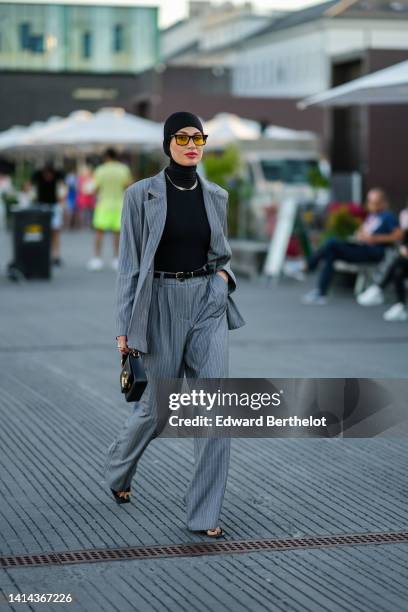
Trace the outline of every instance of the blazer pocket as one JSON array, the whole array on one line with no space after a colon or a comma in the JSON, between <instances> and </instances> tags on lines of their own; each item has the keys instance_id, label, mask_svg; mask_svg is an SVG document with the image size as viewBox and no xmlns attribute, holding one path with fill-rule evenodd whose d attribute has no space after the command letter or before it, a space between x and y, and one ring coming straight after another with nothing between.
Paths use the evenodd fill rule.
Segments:
<instances>
[{"instance_id":1,"label":"blazer pocket","mask_svg":"<svg viewBox=\"0 0 408 612\"><path fill-rule=\"evenodd\" d=\"M210 287L213 299L214 315L218 316L226 310L228 302L228 284L219 274L215 273L212 275Z\"/></svg>"},{"instance_id":2,"label":"blazer pocket","mask_svg":"<svg viewBox=\"0 0 408 612\"><path fill-rule=\"evenodd\" d=\"M214 274L215 279L213 280L217 279L218 281L218 282L222 283L222 284L227 291L228 289L228 281L225 281L221 276L221 275L216 272Z\"/></svg>"}]
</instances>

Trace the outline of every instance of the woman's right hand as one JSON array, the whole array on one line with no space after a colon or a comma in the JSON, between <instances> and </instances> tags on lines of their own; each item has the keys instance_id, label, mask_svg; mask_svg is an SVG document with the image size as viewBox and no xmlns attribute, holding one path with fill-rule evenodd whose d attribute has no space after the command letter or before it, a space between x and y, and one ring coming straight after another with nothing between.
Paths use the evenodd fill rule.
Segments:
<instances>
[{"instance_id":1,"label":"woman's right hand","mask_svg":"<svg viewBox=\"0 0 408 612\"><path fill-rule=\"evenodd\" d=\"M117 336L117 347L119 352L123 355L128 354L129 350L127 342L127 338L126 334L121 336Z\"/></svg>"}]
</instances>

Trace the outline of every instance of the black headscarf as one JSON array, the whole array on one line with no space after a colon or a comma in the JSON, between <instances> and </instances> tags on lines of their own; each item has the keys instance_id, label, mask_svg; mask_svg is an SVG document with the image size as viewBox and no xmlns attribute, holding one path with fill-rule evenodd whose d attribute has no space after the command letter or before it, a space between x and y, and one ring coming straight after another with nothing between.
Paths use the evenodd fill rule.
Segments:
<instances>
[{"instance_id":1,"label":"black headscarf","mask_svg":"<svg viewBox=\"0 0 408 612\"><path fill-rule=\"evenodd\" d=\"M196 179L196 165L185 166L178 163L172 158L170 150L170 144L171 136L179 130L186 127L195 127L204 134L203 127L201 121L195 114L188 112L180 111L172 114L167 118L164 125L163 150L170 159L169 165L166 167L166 171L170 177L178 186L189 187L193 185Z\"/></svg>"}]
</instances>

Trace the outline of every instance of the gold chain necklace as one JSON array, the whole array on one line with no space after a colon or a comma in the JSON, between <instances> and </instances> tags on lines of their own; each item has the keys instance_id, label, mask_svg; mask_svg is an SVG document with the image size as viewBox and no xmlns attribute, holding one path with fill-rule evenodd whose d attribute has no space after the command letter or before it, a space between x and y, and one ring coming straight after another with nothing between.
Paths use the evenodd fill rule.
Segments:
<instances>
[{"instance_id":1,"label":"gold chain necklace","mask_svg":"<svg viewBox=\"0 0 408 612\"><path fill-rule=\"evenodd\" d=\"M173 186L180 190L192 190L196 188L198 183L198 179L196 178L195 182L192 187L186 188L187 187L182 187L177 185L171 180L170 176L166 173L166 177L167 177Z\"/></svg>"}]
</instances>

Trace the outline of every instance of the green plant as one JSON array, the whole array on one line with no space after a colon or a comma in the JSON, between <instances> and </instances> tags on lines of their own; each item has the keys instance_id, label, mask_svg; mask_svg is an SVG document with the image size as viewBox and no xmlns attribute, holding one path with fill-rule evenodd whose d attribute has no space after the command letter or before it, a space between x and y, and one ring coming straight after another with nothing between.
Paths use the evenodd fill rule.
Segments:
<instances>
[{"instance_id":1,"label":"green plant","mask_svg":"<svg viewBox=\"0 0 408 612\"><path fill-rule=\"evenodd\" d=\"M238 174L241 164L239 150L236 146L230 145L220 154L213 153L206 155L203 159L203 163L208 179L216 183L225 188L227 188L229 179Z\"/></svg>"},{"instance_id":2,"label":"green plant","mask_svg":"<svg viewBox=\"0 0 408 612\"><path fill-rule=\"evenodd\" d=\"M336 237L342 239L346 239L354 233L361 224L361 220L350 212L347 206L341 206L330 212L327 218L325 226L325 231L321 240L331 237Z\"/></svg>"},{"instance_id":3,"label":"green plant","mask_svg":"<svg viewBox=\"0 0 408 612\"><path fill-rule=\"evenodd\" d=\"M318 166L311 166L308 172L308 181L310 186L315 189L322 188L329 188L329 180L321 172Z\"/></svg>"},{"instance_id":4,"label":"green plant","mask_svg":"<svg viewBox=\"0 0 408 612\"><path fill-rule=\"evenodd\" d=\"M229 236L237 236L238 221L239 201L241 194L241 182L240 177L241 161L239 149L235 145L230 145L220 154L213 153L206 155L203 159L203 163L207 178L228 190L229 195L228 214L228 220Z\"/></svg>"}]
</instances>

